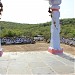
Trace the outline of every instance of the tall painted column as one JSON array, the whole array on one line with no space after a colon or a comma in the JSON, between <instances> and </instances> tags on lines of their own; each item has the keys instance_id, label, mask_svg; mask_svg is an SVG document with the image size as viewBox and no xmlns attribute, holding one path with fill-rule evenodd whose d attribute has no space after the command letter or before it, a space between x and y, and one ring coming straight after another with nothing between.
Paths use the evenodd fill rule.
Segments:
<instances>
[{"instance_id":1,"label":"tall painted column","mask_svg":"<svg viewBox=\"0 0 75 75\"><path fill-rule=\"evenodd\" d=\"M50 46L48 50L50 52L53 54L63 53L63 51L60 46L60 21L59 23L60 11L59 13L60 6L59 5L61 4L61 0L49 0L49 4L52 6L49 8L49 12L51 13L52 22L51 27L51 35Z\"/></svg>"},{"instance_id":2,"label":"tall painted column","mask_svg":"<svg viewBox=\"0 0 75 75\"><path fill-rule=\"evenodd\" d=\"M3 53L1 45L1 24L0 26L0 57L1 57ZM1 0L0 1L0 20L1 18L2 13L1 13L3 10L3 6L1 2Z\"/></svg>"}]
</instances>

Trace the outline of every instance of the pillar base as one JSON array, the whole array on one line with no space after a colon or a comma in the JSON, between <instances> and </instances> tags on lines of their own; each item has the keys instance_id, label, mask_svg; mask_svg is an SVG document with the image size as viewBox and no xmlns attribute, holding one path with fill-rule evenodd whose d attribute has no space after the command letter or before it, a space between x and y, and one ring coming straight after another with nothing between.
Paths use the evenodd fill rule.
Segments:
<instances>
[{"instance_id":1,"label":"pillar base","mask_svg":"<svg viewBox=\"0 0 75 75\"><path fill-rule=\"evenodd\" d=\"M1 47L0 52L0 58L3 54L2 48Z\"/></svg>"},{"instance_id":2,"label":"pillar base","mask_svg":"<svg viewBox=\"0 0 75 75\"><path fill-rule=\"evenodd\" d=\"M50 47L48 48L48 52L49 52L53 54L58 54L63 53L63 49L59 50L56 50Z\"/></svg>"}]
</instances>

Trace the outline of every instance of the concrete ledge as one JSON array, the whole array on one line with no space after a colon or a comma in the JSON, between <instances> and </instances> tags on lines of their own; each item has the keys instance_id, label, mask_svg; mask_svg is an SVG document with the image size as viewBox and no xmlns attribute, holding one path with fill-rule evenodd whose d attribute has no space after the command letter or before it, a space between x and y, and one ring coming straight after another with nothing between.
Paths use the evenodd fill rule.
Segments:
<instances>
[{"instance_id":1,"label":"concrete ledge","mask_svg":"<svg viewBox=\"0 0 75 75\"><path fill-rule=\"evenodd\" d=\"M75 55L73 55L69 53L63 52L65 54L75 59Z\"/></svg>"}]
</instances>

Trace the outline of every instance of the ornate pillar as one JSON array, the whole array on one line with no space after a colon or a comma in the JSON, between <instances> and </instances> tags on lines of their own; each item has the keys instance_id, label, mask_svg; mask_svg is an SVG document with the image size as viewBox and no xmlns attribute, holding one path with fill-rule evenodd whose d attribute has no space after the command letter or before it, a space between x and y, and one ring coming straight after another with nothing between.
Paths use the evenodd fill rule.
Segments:
<instances>
[{"instance_id":1,"label":"ornate pillar","mask_svg":"<svg viewBox=\"0 0 75 75\"><path fill-rule=\"evenodd\" d=\"M63 51L60 46L60 21L59 23L60 11L59 13L60 6L59 5L61 4L61 0L49 0L49 4L52 6L49 8L49 12L51 13L52 22L51 27L51 35L50 46L48 50L50 52L53 54L63 53Z\"/></svg>"},{"instance_id":2,"label":"ornate pillar","mask_svg":"<svg viewBox=\"0 0 75 75\"><path fill-rule=\"evenodd\" d=\"M0 58L2 56L3 52L1 46L1 24L0 26ZM1 13L3 10L3 6L1 2L1 0L0 1L0 20L1 18L2 13Z\"/></svg>"}]
</instances>

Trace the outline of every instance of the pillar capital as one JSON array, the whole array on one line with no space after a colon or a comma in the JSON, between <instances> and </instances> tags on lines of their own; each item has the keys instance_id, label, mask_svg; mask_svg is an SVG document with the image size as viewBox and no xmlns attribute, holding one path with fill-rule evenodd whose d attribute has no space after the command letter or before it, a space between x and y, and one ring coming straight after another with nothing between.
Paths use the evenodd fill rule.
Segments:
<instances>
[{"instance_id":1,"label":"pillar capital","mask_svg":"<svg viewBox=\"0 0 75 75\"><path fill-rule=\"evenodd\" d=\"M52 5L60 5L62 0L49 0L49 4Z\"/></svg>"}]
</instances>

